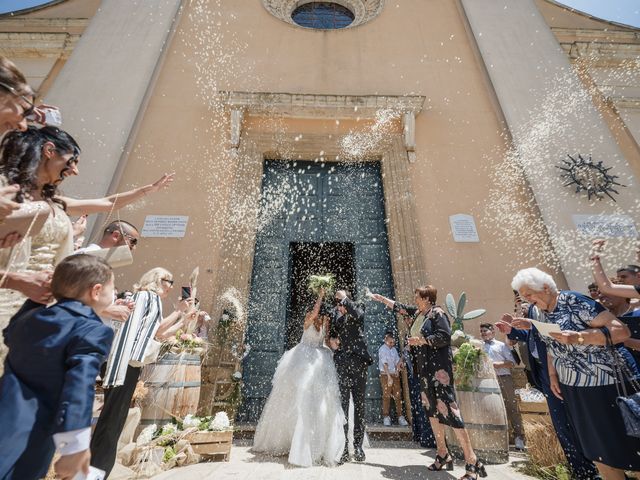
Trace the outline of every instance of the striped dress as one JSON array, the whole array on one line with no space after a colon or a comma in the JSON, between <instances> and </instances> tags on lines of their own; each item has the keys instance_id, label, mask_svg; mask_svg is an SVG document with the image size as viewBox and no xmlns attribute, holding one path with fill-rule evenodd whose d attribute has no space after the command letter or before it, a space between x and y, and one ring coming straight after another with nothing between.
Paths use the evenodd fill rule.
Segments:
<instances>
[{"instance_id":1,"label":"striped dress","mask_svg":"<svg viewBox=\"0 0 640 480\"><path fill-rule=\"evenodd\" d=\"M111 352L108 361L103 384L105 388L121 386L124 382L128 365L131 360L141 362L145 355L146 348L155 335L162 319L162 306L160 298L156 293L148 291L139 291L134 296L134 308L126 322L114 322L115 335Z\"/></svg>"}]
</instances>

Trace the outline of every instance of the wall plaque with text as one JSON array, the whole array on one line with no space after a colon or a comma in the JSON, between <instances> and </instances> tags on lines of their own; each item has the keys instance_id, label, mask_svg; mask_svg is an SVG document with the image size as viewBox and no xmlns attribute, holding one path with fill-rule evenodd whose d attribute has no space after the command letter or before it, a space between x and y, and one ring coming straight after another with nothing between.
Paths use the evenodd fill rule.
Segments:
<instances>
[{"instance_id":1,"label":"wall plaque with text","mask_svg":"<svg viewBox=\"0 0 640 480\"><path fill-rule=\"evenodd\" d=\"M147 215L144 224L142 231L142 237L155 238L184 238L189 217L188 216L170 215Z\"/></svg>"},{"instance_id":2,"label":"wall plaque with text","mask_svg":"<svg viewBox=\"0 0 640 480\"><path fill-rule=\"evenodd\" d=\"M453 237L455 242L464 243L477 243L480 241L473 216L464 214L457 214L449 217L450 225Z\"/></svg>"},{"instance_id":3,"label":"wall plaque with text","mask_svg":"<svg viewBox=\"0 0 640 480\"><path fill-rule=\"evenodd\" d=\"M595 215L573 214L572 218L578 232L591 237L616 238L628 237L629 238L638 238L638 233L636 227L632 218L627 215Z\"/></svg>"}]
</instances>

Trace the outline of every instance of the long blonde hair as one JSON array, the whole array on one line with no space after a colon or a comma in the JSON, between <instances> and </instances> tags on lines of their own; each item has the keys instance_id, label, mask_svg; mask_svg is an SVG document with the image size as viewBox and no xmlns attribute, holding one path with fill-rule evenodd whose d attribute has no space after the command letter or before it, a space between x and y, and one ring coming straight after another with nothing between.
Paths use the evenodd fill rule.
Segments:
<instances>
[{"instance_id":1,"label":"long blonde hair","mask_svg":"<svg viewBox=\"0 0 640 480\"><path fill-rule=\"evenodd\" d=\"M150 291L159 294L162 290L162 280L167 279L172 280L172 273L162 267L156 267L143 274L138 283L134 285L134 291Z\"/></svg>"}]
</instances>

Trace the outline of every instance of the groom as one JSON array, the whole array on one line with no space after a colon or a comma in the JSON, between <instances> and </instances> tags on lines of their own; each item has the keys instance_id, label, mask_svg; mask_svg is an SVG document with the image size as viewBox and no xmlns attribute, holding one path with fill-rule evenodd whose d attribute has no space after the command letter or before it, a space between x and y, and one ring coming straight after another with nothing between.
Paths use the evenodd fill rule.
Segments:
<instances>
[{"instance_id":1,"label":"groom","mask_svg":"<svg viewBox=\"0 0 640 480\"><path fill-rule=\"evenodd\" d=\"M354 460L361 462L365 460L365 456L362 446L365 430L364 416L365 394L368 366L374 362L367 349L364 331L364 311L349 298L345 290L338 290L335 296L335 302L336 306L331 323L330 336L338 346L334 354L334 359L338 376L342 407L345 414L348 418L350 394L353 398L354 404ZM348 437L348 420L345 426L345 448L339 463L349 462Z\"/></svg>"}]
</instances>

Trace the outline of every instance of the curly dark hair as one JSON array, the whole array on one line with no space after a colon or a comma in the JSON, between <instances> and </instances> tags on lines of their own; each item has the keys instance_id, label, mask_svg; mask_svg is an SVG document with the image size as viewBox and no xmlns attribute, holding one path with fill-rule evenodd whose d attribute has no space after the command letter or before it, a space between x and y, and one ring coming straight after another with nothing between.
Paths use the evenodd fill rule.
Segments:
<instances>
[{"instance_id":1,"label":"curly dark hair","mask_svg":"<svg viewBox=\"0 0 640 480\"><path fill-rule=\"evenodd\" d=\"M39 188L37 182L37 172L43 158L42 150L45 143L50 142L54 144L57 151L61 154L67 154L71 153L76 156L80 154L80 148L76 141L66 132L56 127L48 126L41 128L31 126L25 131L13 131L7 134L0 145L1 154L0 159L0 173L5 176L10 184L20 184L20 190L16 196L16 202L23 202L26 194L35 191ZM41 187L41 194L44 199L54 201L66 209L66 204L58 197L57 184L47 184Z\"/></svg>"}]
</instances>

